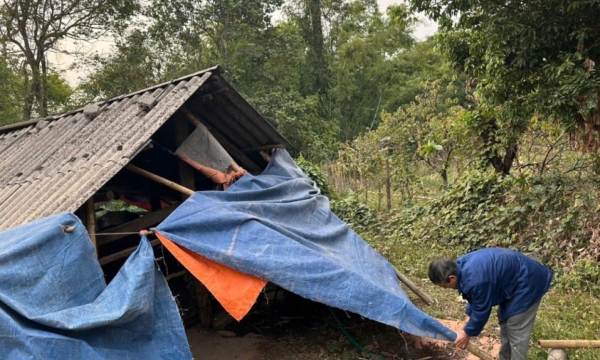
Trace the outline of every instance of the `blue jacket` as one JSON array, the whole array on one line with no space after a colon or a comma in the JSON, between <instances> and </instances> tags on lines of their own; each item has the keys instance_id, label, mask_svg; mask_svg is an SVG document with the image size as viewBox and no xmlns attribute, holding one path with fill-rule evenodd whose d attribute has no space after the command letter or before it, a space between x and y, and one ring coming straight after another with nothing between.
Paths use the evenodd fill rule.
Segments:
<instances>
[{"instance_id":1,"label":"blue jacket","mask_svg":"<svg viewBox=\"0 0 600 360\"><path fill-rule=\"evenodd\" d=\"M456 261L458 269L457 275L457 290L469 302L465 313L471 317L464 329L465 333L470 336L478 336L488 320L493 306L500 305L500 323L505 322L509 317L523 312L539 301L548 290L553 276L552 271L537 261L523 254L512 250L496 248L488 248L475 251L460 257Z\"/></svg>"}]
</instances>

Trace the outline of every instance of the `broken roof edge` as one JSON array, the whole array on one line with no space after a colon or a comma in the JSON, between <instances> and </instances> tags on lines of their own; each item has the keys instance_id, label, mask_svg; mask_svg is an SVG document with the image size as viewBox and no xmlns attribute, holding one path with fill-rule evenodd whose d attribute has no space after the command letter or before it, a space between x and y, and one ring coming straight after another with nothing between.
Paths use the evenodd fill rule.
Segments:
<instances>
[{"instance_id":1,"label":"broken roof edge","mask_svg":"<svg viewBox=\"0 0 600 360\"><path fill-rule=\"evenodd\" d=\"M101 101L95 102L96 103L106 103L119 100L163 87L176 82L182 81L210 72L215 75L221 75L224 71L220 64L212 67L168 81L140 90L137 90L131 93L118 96ZM54 120L77 113L82 112L87 105L94 104L90 103L83 106L83 107L66 112L61 114L57 114L40 118L32 119L11 124L2 126L0 126L0 134L24 128L38 123L42 121L50 121Z\"/></svg>"}]
</instances>

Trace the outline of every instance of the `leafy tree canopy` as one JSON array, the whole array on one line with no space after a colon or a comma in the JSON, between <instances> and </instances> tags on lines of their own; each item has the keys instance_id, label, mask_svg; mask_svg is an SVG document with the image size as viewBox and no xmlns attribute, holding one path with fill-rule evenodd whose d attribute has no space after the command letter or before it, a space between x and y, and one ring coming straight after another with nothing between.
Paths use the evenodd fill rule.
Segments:
<instances>
[{"instance_id":1,"label":"leafy tree canopy","mask_svg":"<svg viewBox=\"0 0 600 360\"><path fill-rule=\"evenodd\" d=\"M548 0L515 1L510 0L410 0L414 10L423 11L440 24L441 31L439 35L440 44L456 69L464 72L473 78L482 107L481 116L498 120L496 126L501 133L522 133L529 118L535 114L546 120L555 120L560 122L570 131L578 130L575 137L581 149L594 151L598 149L598 133L600 121L598 98L600 91L600 78L594 65L600 58L600 26L597 19L600 14L600 3L595 0L570 1Z\"/></svg>"}]
</instances>

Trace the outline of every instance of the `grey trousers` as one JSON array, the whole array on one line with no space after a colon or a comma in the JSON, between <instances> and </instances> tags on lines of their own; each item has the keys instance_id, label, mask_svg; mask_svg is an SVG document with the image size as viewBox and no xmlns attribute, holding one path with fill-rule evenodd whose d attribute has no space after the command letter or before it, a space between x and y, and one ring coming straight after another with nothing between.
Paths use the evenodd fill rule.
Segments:
<instances>
[{"instance_id":1,"label":"grey trousers","mask_svg":"<svg viewBox=\"0 0 600 360\"><path fill-rule=\"evenodd\" d=\"M531 335L533 331L536 315L541 301L533 305L524 312L512 316L506 320L506 322L500 324L501 346L498 360L527 360L527 354ZM498 316L500 319L500 310L498 307Z\"/></svg>"}]
</instances>

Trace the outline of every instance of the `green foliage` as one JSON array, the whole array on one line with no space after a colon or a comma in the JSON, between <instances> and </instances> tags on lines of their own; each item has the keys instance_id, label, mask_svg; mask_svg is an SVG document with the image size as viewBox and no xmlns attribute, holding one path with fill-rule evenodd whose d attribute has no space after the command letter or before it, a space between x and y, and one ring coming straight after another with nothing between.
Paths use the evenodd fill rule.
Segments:
<instances>
[{"instance_id":1,"label":"green foliage","mask_svg":"<svg viewBox=\"0 0 600 360\"><path fill-rule=\"evenodd\" d=\"M116 212L127 211L133 213L140 213L147 212L147 210L138 207L134 205L131 205L123 201L119 200L113 200L103 205L101 209L96 211L97 219L111 212Z\"/></svg>"},{"instance_id":2,"label":"green foliage","mask_svg":"<svg viewBox=\"0 0 600 360\"><path fill-rule=\"evenodd\" d=\"M596 261L588 259L579 259L573 264L573 268L560 277L557 283L557 288L567 292L579 292L588 293L600 299L600 264Z\"/></svg>"},{"instance_id":3,"label":"green foliage","mask_svg":"<svg viewBox=\"0 0 600 360\"><path fill-rule=\"evenodd\" d=\"M337 198L335 191L329 184L325 178L320 168L313 163L307 160L303 156L299 156L295 161L296 163L309 178L314 181L316 185L320 190L322 195L328 197L331 201Z\"/></svg>"},{"instance_id":4,"label":"green foliage","mask_svg":"<svg viewBox=\"0 0 600 360\"><path fill-rule=\"evenodd\" d=\"M9 58L0 56L0 126L10 124L18 121L22 119L22 115L20 106L19 91L20 87L19 82L19 76L14 66L14 62Z\"/></svg>"},{"instance_id":5,"label":"green foliage","mask_svg":"<svg viewBox=\"0 0 600 360\"><path fill-rule=\"evenodd\" d=\"M74 91L62 76L58 73L54 71L49 71L46 77L48 112L50 114L59 114L67 111L72 108L71 97L73 95Z\"/></svg>"},{"instance_id":6,"label":"green foliage","mask_svg":"<svg viewBox=\"0 0 600 360\"><path fill-rule=\"evenodd\" d=\"M586 223L595 217L596 200L587 195L584 190L573 195L570 179L558 175L542 178L528 177L516 178L475 171L468 174L445 191L441 196L426 204L417 205L400 213L395 219L398 239L420 239L427 242L435 242L443 246L454 247L464 252L488 246L511 247L521 251L538 253L546 260L558 265L563 261L571 257L577 257L577 250L588 245L592 230Z\"/></svg>"},{"instance_id":7,"label":"green foliage","mask_svg":"<svg viewBox=\"0 0 600 360\"><path fill-rule=\"evenodd\" d=\"M423 11L433 19L439 21L441 28L439 39L440 45L456 69L463 71L475 80L478 97L486 112L492 114L498 129L511 136L518 136L522 134L528 119L537 114L545 120L559 121L570 131L578 130L577 139L582 150L593 151L599 148L595 120L598 116L598 95L600 87L600 78L594 66L600 58L600 29L594 26L600 11L596 0L573 1L545 0L528 1L521 4L488 0L479 1L431 0L411 0L414 10Z\"/></svg>"},{"instance_id":8,"label":"green foliage","mask_svg":"<svg viewBox=\"0 0 600 360\"><path fill-rule=\"evenodd\" d=\"M159 82L160 78L156 72L158 61L157 55L152 50L148 42L148 34L140 31L134 31L124 39L116 41L115 51L107 57L96 54L77 67L91 69L90 74L79 87L79 90L85 94L82 103L104 100L151 86Z\"/></svg>"},{"instance_id":9,"label":"green foliage","mask_svg":"<svg viewBox=\"0 0 600 360\"><path fill-rule=\"evenodd\" d=\"M460 104L462 96L458 90L457 81L450 76L438 80L419 83L417 87L421 92L412 103L390 114L383 112L382 122L376 130L365 133L348 144L344 144L340 152L338 163L350 172L358 172L362 178L371 181L370 186L376 188L388 183L402 195L402 202L407 204L413 201L415 197L429 191L428 187L434 177L435 187L446 186L451 180L451 169L456 168L464 168L468 166L467 160L470 153L472 143L467 133L464 119L468 111ZM417 190L420 186L424 190Z\"/></svg>"},{"instance_id":10,"label":"green foliage","mask_svg":"<svg viewBox=\"0 0 600 360\"><path fill-rule=\"evenodd\" d=\"M378 228L381 222L380 217L371 209L362 203L356 193L349 193L337 200L332 202L332 210L340 219L348 224L355 232L364 237L368 237L381 231Z\"/></svg>"},{"instance_id":11,"label":"green foliage","mask_svg":"<svg viewBox=\"0 0 600 360\"><path fill-rule=\"evenodd\" d=\"M312 161L320 163L334 159L337 154L339 139L351 139L367 128L377 128L382 111L394 112L422 91L415 85L424 78L435 78L441 67L441 56L433 51L433 43L415 44L409 33L415 20L405 6L390 7L386 16L379 13L377 4L374 0L330 1L309 0L282 5L281 0L207 1L178 0L169 2L155 1L148 3L143 12L147 21L118 39L113 53L109 57L95 56L80 64L81 68L93 69L80 88L86 101L103 99L219 64L226 70L225 76L292 144L290 151L293 156L303 155ZM277 23L272 18L276 10L280 11Z\"/></svg>"}]
</instances>

